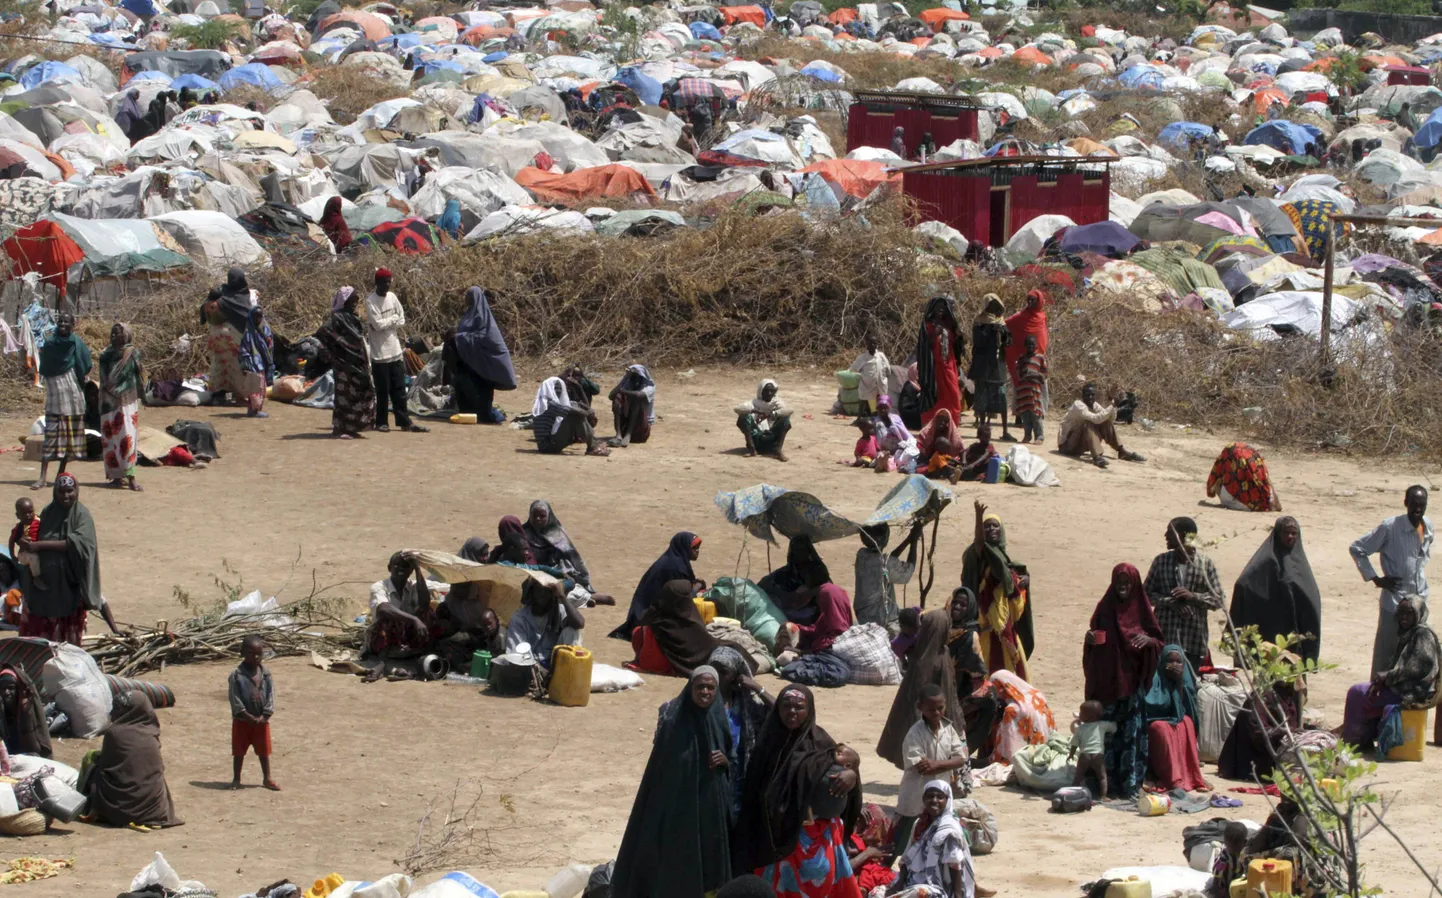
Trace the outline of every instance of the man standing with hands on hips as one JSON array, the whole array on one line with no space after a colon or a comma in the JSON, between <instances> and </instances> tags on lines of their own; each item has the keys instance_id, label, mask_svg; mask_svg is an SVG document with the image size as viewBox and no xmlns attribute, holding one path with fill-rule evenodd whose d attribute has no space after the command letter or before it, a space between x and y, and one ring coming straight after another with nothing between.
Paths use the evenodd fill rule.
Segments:
<instances>
[{"instance_id":1,"label":"man standing with hands on hips","mask_svg":"<svg viewBox=\"0 0 1442 898\"><path fill-rule=\"evenodd\" d=\"M1362 577L1381 589L1379 617L1372 660L1372 675L1390 669L1398 642L1396 612L1399 600L1413 595L1421 620L1426 622L1428 586L1425 574L1433 543L1433 526L1425 516L1429 491L1419 484L1406 489L1404 503L1407 513L1386 519L1372 531L1351 544L1350 552ZM1372 554L1379 554L1383 573L1379 577L1370 560ZM1433 738L1442 743L1442 714Z\"/></svg>"},{"instance_id":2,"label":"man standing with hands on hips","mask_svg":"<svg viewBox=\"0 0 1442 898\"><path fill-rule=\"evenodd\" d=\"M365 326L376 396L375 409L375 429L380 432L388 432L388 407L393 407L397 427L402 430L419 433L428 432L428 428L412 422L407 411L406 369L400 331L405 325L404 311L395 294L390 292L392 273L386 268L378 268L375 274L374 289L365 299Z\"/></svg>"}]
</instances>

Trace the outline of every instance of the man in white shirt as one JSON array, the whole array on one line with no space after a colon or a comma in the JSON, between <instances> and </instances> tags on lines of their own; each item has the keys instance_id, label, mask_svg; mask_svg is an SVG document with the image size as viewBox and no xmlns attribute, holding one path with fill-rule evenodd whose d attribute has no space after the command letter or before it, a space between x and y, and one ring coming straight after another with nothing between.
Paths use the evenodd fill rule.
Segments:
<instances>
[{"instance_id":1,"label":"man in white shirt","mask_svg":"<svg viewBox=\"0 0 1442 898\"><path fill-rule=\"evenodd\" d=\"M392 273L385 267L376 270L373 292L364 300L366 316L365 326L376 396L375 409L375 430L388 433L388 407L393 405L396 424L400 430L420 433L428 432L428 428L412 422L406 409L406 371L400 333L405 324L404 310L395 294L390 292Z\"/></svg>"},{"instance_id":2,"label":"man in white shirt","mask_svg":"<svg viewBox=\"0 0 1442 898\"><path fill-rule=\"evenodd\" d=\"M1083 388L1081 397L1067 411L1059 428L1058 449L1061 454L1075 457L1090 454L1092 463L1103 468L1109 464L1103 453L1105 446L1111 446L1123 461L1141 462L1145 460L1140 454L1126 450L1121 444L1115 427L1116 411L1115 403L1106 407L1100 406L1096 398L1097 391L1094 383L1087 383Z\"/></svg>"},{"instance_id":3,"label":"man in white shirt","mask_svg":"<svg viewBox=\"0 0 1442 898\"><path fill-rule=\"evenodd\" d=\"M1396 612L1400 598L1411 596L1425 622L1428 591L1426 575L1434 534L1432 525L1425 516L1429 492L1419 484L1407 488L1404 499L1406 514L1387 518L1372 531L1351 544L1350 552L1362 577L1381 589L1379 618L1372 659L1373 675L1391 668L1399 637L1396 621ZM1371 554L1379 554L1383 573L1379 577L1370 560Z\"/></svg>"},{"instance_id":4,"label":"man in white shirt","mask_svg":"<svg viewBox=\"0 0 1442 898\"><path fill-rule=\"evenodd\" d=\"M866 352L857 357L850 369L860 375L858 391L860 398L869 405L864 413L874 413L877 408L878 396L889 395L888 382L891 367L886 355L879 350L879 342L874 334L868 333L866 337Z\"/></svg>"},{"instance_id":5,"label":"man in white shirt","mask_svg":"<svg viewBox=\"0 0 1442 898\"><path fill-rule=\"evenodd\" d=\"M443 586L426 579L416 558L408 552L396 552L388 562L389 577L373 584L370 589L370 614L368 623L367 648L369 654L385 657L400 658L416 656L429 648L435 640L431 630L435 622L432 606L433 597L432 590Z\"/></svg>"}]
</instances>

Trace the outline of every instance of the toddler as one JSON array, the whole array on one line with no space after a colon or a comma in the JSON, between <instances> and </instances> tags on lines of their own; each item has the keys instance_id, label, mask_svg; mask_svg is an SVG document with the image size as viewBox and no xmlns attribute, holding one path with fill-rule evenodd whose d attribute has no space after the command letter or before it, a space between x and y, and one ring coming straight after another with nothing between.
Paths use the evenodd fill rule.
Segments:
<instances>
[{"instance_id":1,"label":"toddler","mask_svg":"<svg viewBox=\"0 0 1442 898\"><path fill-rule=\"evenodd\" d=\"M1082 702L1078 719L1073 722L1073 734L1068 760L1077 757L1074 785L1079 786L1083 784L1086 773L1090 771L1097 775L1100 791L1100 799L1105 800L1108 796L1108 784L1104 754L1106 736L1116 731L1117 727L1114 722L1101 720L1103 708L1099 701L1090 700Z\"/></svg>"}]
</instances>

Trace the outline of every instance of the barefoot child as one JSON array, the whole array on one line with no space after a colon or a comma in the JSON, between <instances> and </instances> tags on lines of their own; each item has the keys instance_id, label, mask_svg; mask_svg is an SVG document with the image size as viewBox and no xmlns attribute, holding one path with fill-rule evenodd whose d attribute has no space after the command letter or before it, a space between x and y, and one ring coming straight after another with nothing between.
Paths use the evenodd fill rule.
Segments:
<instances>
[{"instance_id":1,"label":"barefoot child","mask_svg":"<svg viewBox=\"0 0 1442 898\"><path fill-rule=\"evenodd\" d=\"M958 795L966 796L968 789L969 749L965 738L945 716L946 698L940 685L933 683L923 686L917 706L920 716L903 740L904 771L897 798L896 809L898 816L894 834L893 855L900 857L909 845L917 818L922 814L924 786L928 781L942 779L951 784Z\"/></svg>"},{"instance_id":2,"label":"barefoot child","mask_svg":"<svg viewBox=\"0 0 1442 898\"><path fill-rule=\"evenodd\" d=\"M39 519L34 511L32 501L26 497L16 500L15 511L18 523L12 530L6 547L18 565L28 568L35 586L41 589L48 589L41 577L41 568L38 556L33 552L18 551L17 547L21 540L35 542L39 540Z\"/></svg>"},{"instance_id":3,"label":"barefoot child","mask_svg":"<svg viewBox=\"0 0 1442 898\"><path fill-rule=\"evenodd\" d=\"M1108 734L1116 733L1116 723L1102 720L1103 707L1101 701L1089 700L1082 703L1078 719L1073 722L1073 735L1068 760L1078 755L1074 785L1081 786L1088 771L1094 772L1098 780L1101 800L1108 799L1108 784L1105 760L1105 741Z\"/></svg>"},{"instance_id":4,"label":"barefoot child","mask_svg":"<svg viewBox=\"0 0 1442 898\"><path fill-rule=\"evenodd\" d=\"M259 760L265 788L280 792L279 786L272 779L270 766L271 742L269 721L274 711L273 685L270 672L263 666L262 661L266 646L261 636L252 634L246 637L242 645L242 662L229 677L229 696L233 719L232 728L233 774L232 789L239 789L244 759L249 749L253 747Z\"/></svg>"}]
</instances>

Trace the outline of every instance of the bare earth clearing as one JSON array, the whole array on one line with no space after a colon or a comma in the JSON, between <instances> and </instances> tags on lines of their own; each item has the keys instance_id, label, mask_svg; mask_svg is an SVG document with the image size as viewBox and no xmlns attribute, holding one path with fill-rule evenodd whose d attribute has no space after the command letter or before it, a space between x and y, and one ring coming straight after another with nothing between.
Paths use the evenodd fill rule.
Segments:
<instances>
[{"instance_id":1,"label":"bare earth clearing","mask_svg":"<svg viewBox=\"0 0 1442 898\"><path fill-rule=\"evenodd\" d=\"M766 548L725 523L712 502L715 493L763 481L811 491L845 511L864 517L893 479L838 467L856 439L846 420L828 417L835 381L821 368L781 375L783 392L798 411L787 463L739 457L731 406L750 397L760 373L717 368L684 380L671 371L659 375L659 421L651 443L601 459L540 457L523 432L439 424L431 435L377 434L354 444L328 440L329 413L273 404L269 421L246 421L237 410L147 409L142 422L158 428L184 416L212 420L221 432L224 457L205 471L142 469L143 495L102 490L99 463L80 465L82 496L99 523L104 588L120 620L143 623L186 616L171 594L175 585L209 601L224 561L268 595L293 577L282 599L304 597L311 582L338 583L357 613L390 553L405 546L454 550L473 533L493 539L497 519L547 497L586 558L598 588L617 594L619 607L589 611L585 642L608 664L630 659L629 646L603 637L621 619L635 582L678 529L694 530L706 539L698 576L760 575L767 569ZM631 694L596 696L584 710L486 697L471 688L420 683L372 684L285 659L276 663L275 773L286 792L265 792L252 758L240 794L224 791L230 775L226 665L181 666L150 677L176 689L180 706L160 713L169 781L185 827L149 835L78 825L7 846L7 855L75 856L77 869L25 889L26 895L114 896L157 849L181 872L230 898L286 876L300 882L334 870L358 880L386 875L411 844L426 804L468 777L484 786L481 847L466 869L496 889L537 888L566 861L601 862L614 856L648 752L657 704L679 692L680 681L653 677ZM1115 563L1128 560L1145 571L1171 515L1194 515L1228 589L1273 520L1200 504L1210 463L1230 436L1185 433L1169 425L1122 434L1150 462L1102 471L1052 453L1059 409L1048 422L1048 457L1064 482L1059 490L964 484L942 523L934 604L956 583L971 524L971 498L979 495L1006 520L1012 555L1032 571L1037 625L1036 681L1065 726L1081 698L1080 659L1084 627ZM1347 686L1366 678L1376 617L1375 590L1361 581L1347 553L1347 543L1401 508L1402 489L1425 476L1411 465L1265 452L1287 512L1296 515L1325 600L1323 659L1340 665L1311 682L1311 703L1337 724ZM1113 865L1182 863L1180 831L1210 814L1145 819L1099 807L1086 815L1051 816L1044 800L1009 789L982 788L978 795L1000 819L1001 839L995 854L978 859L978 880L1005 895L1075 895L1075 885ZM867 799L890 805L901 774L873 753L894 689L850 687L819 693L819 720L835 737L861 748ZM1442 752L1430 748L1427 763L1383 765L1383 792L1406 790L1388 817L1429 866L1442 863L1436 802L1442 780ZM1421 881L1397 847L1379 832L1368 840L1370 878L1390 894L1422 894ZM821 546L838 583L851 591L853 542ZM18 496L37 473L17 452L4 456L4 479ZM510 412L530 408L533 380L501 401ZM74 764L94 743L58 742L57 757ZM0 421L11 445L30 423L12 415ZM1239 815L1264 819L1265 800L1247 796ZM1070 401L1070 385L1055 383L1055 402Z\"/></svg>"}]
</instances>

